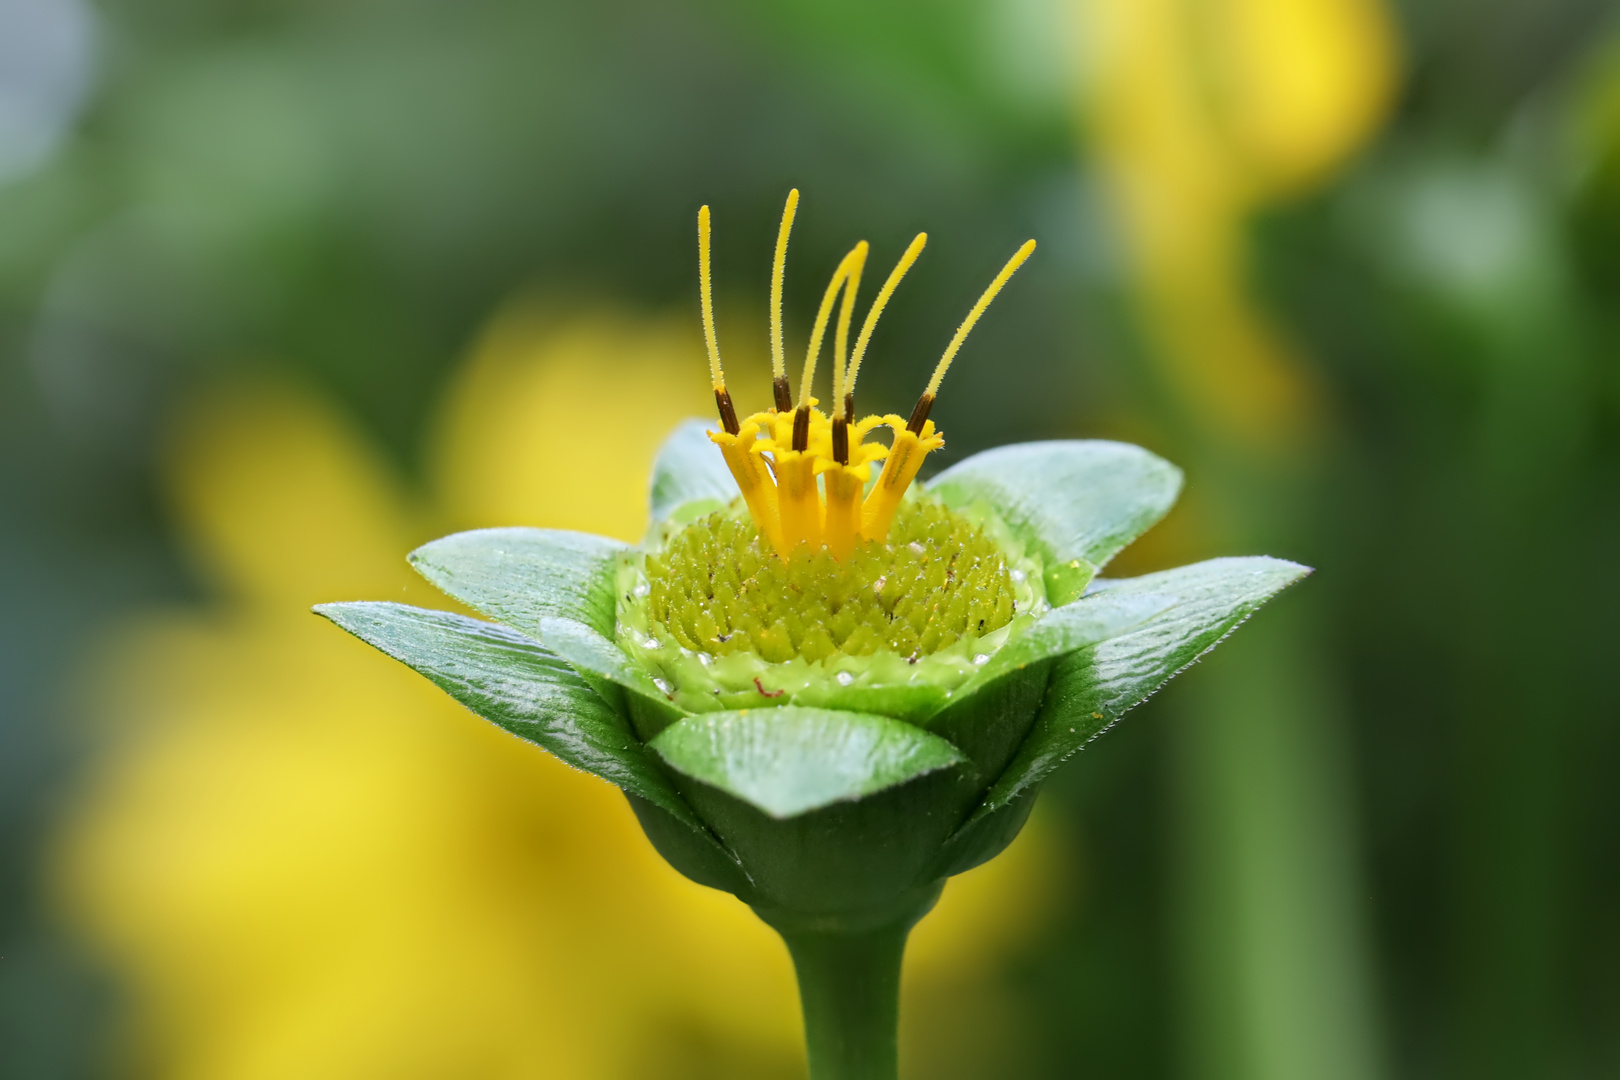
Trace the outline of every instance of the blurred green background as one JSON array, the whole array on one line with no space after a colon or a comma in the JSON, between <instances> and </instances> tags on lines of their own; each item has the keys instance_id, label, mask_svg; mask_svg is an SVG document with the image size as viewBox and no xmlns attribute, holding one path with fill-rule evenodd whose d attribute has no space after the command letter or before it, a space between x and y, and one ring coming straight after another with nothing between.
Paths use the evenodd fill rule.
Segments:
<instances>
[{"instance_id":1,"label":"blurred green background","mask_svg":"<svg viewBox=\"0 0 1620 1080\"><path fill-rule=\"evenodd\" d=\"M942 913L908 999L906 1067L912 1076L1094 1076L1258 1080L1620 1076L1620 294L1620 12L1597 0L832 0L551 3L535 0L0 1L0 1074L9 1077L796 1076L786 960L734 912L662 875L604 793L481 734L301 615L311 601L398 594L406 548L446 528L536 522L634 535L650 448L679 415L704 408L692 214L713 204L723 345L743 371L762 354L769 244L785 190L804 191L789 273L789 330L801 335L825 276L858 237L885 266L918 228L931 244L884 319L862 391L870 408L903 412L982 281L1028 235L1042 247L976 332L935 408L951 460L1008 440L1106 436L1141 442L1187 468L1185 504L1120 561L1123 574L1211 555L1262 552L1310 562L1319 572L1068 767L1012 867Z\"/></svg>"}]
</instances>

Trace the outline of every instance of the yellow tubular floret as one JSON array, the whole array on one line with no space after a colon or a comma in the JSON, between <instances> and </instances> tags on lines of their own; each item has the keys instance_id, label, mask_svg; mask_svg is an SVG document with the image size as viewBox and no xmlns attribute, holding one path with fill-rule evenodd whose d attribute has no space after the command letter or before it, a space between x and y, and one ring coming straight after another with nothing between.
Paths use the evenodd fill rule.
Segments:
<instances>
[{"instance_id":1,"label":"yellow tubular floret","mask_svg":"<svg viewBox=\"0 0 1620 1080\"><path fill-rule=\"evenodd\" d=\"M859 539L862 511L861 497L864 491L864 479L852 467L835 464L822 475L826 493L824 542L832 556L841 561L849 559Z\"/></svg>"},{"instance_id":2,"label":"yellow tubular floret","mask_svg":"<svg viewBox=\"0 0 1620 1080\"><path fill-rule=\"evenodd\" d=\"M797 410L788 413L772 412L756 415L752 420L766 422L772 434L758 443L757 451L771 453L774 464L783 545L777 549L786 558L801 542L817 548L823 541L823 509L816 477L818 464L830 456L829 419L815 407L817 400L812 396L805 411L808 420L805 450L793 450L793 436Z\"/></svg>"},{"instance_id":3,"label":"yellow tubular floret","mask_svg":"<svg viewBox=\"0 0 1620 1080\"><path fill-rule=\"evenodd\" d=\"M924 421L920 435L909 430L904 420L896 415L887 418L894 431L894 441L889 449L884 468L863 506L861 530L862 536L869 540L883 541L887 539L889 528L903 498L928 453L943 446L945 441L936 432L932 421Z\"/></svg>"},{"instance_id":4,"label":"yellow tubular floret","mask_svg":"<svg viewBox=\"0 0 1620 1080\"><path fill-rule=\"evenodd\" d=\"M849 463L843 464L836 461L825 461L821 467L826 502L824 522L824 542L833 556L841 561L847 559L854 550L862 535L862 497L871 472L871 463L884 457L889 449L879 444L865 444L863 440L870 431L885 422L882 417L872 416L848 427Z\"/></svg>"},{"instance_id":5,"label":"yellow tubular floret","mask_svg":"<svg viewBox=\"0 0 1620 1080\"><path fill-rule=\"evenodd\" d=\"M778 483L785 557L802 543L815 547L820 546L823 538L822 505L820 500L815 470L816 457L808 452L786 450L776 452L775 458Z\"/></svg>"},{"instance_id":6,"label":"yellow tubular floret","mask_svg":"<svg viewBox=\"0 0 1620 1080\"><path fill-rule=\"evenodd\" d=\"M735 435L724 432L709 432L709 438L719 446L724 459L738 486L757 528L779 554L785 555L792 549L784 543L777 488L762 457L753 449L760 427L754 420L743 423L740 432Z\"/></svg>"}]
</instances>

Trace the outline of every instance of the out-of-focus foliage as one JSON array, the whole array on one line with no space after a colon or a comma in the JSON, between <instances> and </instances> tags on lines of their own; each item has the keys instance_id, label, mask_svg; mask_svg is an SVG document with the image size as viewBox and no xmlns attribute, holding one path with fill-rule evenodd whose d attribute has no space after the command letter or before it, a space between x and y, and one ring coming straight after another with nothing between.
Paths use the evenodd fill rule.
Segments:
<instances>
[{"instance_id":1,"label":"out-of-focus foliage","mask_svg":"<svg viewBox=\"0 0 1620 1080\"><path fill-rule=\"evenodd\" d=\"M549 854L579 869L584 833L557 827L548 810L610 795L413 691L410 678L290 609L320 599L414 589L398 555L436 530L535 521L635 535L648 455L675 418L703 408L691 211L713 203L722 347L757 371L771 219L790 183L806 192L789 278L789 328L802 334L821 279L863 235L881 264L923 227L930 247L886 316L863 382L873 408L901 410L1008 244L1035 234L1041 251L970 341L936 408L953 460L993 443L1055 435L1123 435L1188 466L1188 497L1120 573L1257 548L1321 567L1275 613L1079 758L1048 795L1054 856L1002 883L1048 919L981 937L999 890L958 898L958 931L921 929L907 1020L916 1075L1289 1077L1291 1062L1332 1062L1337 1077L1607 1075L1620 1071L1620 788L1620 701L1611 678L1620 542L1620 33L1600 0L1364 0L743 2L132 1L12 0L0 15L0 1075L235 1075L267 1070L344 1019L354 1048L409 1030L424 1071L513 1006L505 997L443 998L396 954L366 1013L317 1003L359 984L337 963L315 984L288 977L322 940L375 950L385 933L419 930L455 977L546 994L568 948L538 932L544 903L622 912L624 884L663 889L621 815L591 826L620 846L567 889L540 877ZM621 1063L649 1044L690 1075L767 1074L783 1057L785 968L757 969L739 917L733 992L705 972L671 1011L658 971L603 992L653 1018ZM390 721L402 734L387 759L337 769L360 729ZM261 903L279 868L310 888L334 880L329 907ZM730 917L699 893L668 909L694 927ZM311 681L267 678L258 649L302 663ZM342 708L365 687L399 705L397 718ZM262 798L279 777L316 777L279 805ZM764 405L763 384L737 370L740 407ZM497 925L513 926L527 954L493 950ZM307 915L326 937L277 945Z\"/></svg>"}]
</instances>

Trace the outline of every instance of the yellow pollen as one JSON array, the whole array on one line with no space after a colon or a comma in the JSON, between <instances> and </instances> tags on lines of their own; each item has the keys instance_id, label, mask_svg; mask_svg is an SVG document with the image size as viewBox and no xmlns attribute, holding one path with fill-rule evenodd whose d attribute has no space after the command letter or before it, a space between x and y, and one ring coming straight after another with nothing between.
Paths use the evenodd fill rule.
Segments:
<instances>
[{"instance_id":1,"label":"yellow pollen","mask_svg":"<svg viewBox=\"0 0 1620 1080\"><path fill-rule=\"evenodd\" d=\"M710 240L710 207L704 204L698 214L701 311L713 387L716 392L725 391L725 385L712 308Z\"/></svg>"},{"instance_id":2,"label":"yellow pollen","mask_svg":"<svg viewBox=\"0 0 1620 1080\"><path fill-rule=\"evenodd\" d=\"M796 188L789 191L780 224L775 249L770 290L772 367L773 377L777 379L785 378L786 371L782 327L782 298L787 248L799 198L799 192Z\"/></svg>"},{"instance_id":3,"label":"yellow pollen","mask_svg":"<svg viewBox=\"0 0 1620 1080\"><path fill-rule=\"evenodd\" d=\"M919 233L907 248L879 292L863 323L849 366L843 390L845 394L852 393L862 360L877 322L897 286L921 253L927 241L927 233ZM834 408L841 408L841 403L834 402Z\"/></svg>"},{"instance_id":4,"label":"yellow pollen","mask_svg":"<svg viewBox=\"0 0 1620 1080\"><path fill-rule=\"evenodd\" d=\"M943 377L968 334L990 304L1014 273L1035 250L1036 242L1032 239L1025 242L1004 266L980 297L956 332L937 365L924 393L924 397L931 398L936 396Z\"/></svg>"},{"instance_id":5,"label":"yellow pollen","mask_svg":"<svg viewBox=\"0 0 1620 1080\"><path fill-rule=\"evenodd\" d=\"M800 387L799 408L810 408L811 388L826 327L830 317L833 304L841 288L845 289L845 311L849 306L849 283L856 280L864 263L869 247L866 241L861 241L841 261L824 293L812 330ZM838 384L841 380L835 356L834 378L835 384L834 412L837 408Z\"/></svg>"}]
</instances>

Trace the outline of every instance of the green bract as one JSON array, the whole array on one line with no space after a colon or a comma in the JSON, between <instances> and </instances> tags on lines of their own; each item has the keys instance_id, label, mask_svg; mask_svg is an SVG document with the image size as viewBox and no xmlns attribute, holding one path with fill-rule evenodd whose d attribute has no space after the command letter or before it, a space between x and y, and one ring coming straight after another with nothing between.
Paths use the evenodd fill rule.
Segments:
<instances>
[{"instance_id":1,"label":"green bract","mask_svg":"<svg viewBox=\"0 0 1620 1080\"><path fill-rule=\"evenodd\" d=\"M697 420L681 426L660 453L651 483L653 525L643 549L580 533L519 528L464 532L429 543L409 557L425 578L494 622L382 602L322 604L317 612L423 674L479 715L623 789L654 846L688 878L738 895L785 935L799 965L806 1012L836 1013L896 972L906 930L932 904L944 879L994 857L1019 831L1042 781L1061 763L1233 630L1270 597L1309 572L1297 563L1262 557L1218 559L1130 580L1096 578L1110 558L1168 512L1182 482L1178 469L1136 446L1100 441L1017 444L974 456L936 477L896 526L888 552L873 544L843 565L819 555L767 565L733 504L738 489ZM816 1076L888 1076L881 1048L850 1049L860 1038L819 1034L811 1022L812 1063ZM907 580L908 596L870 595L891 573ZM842 1033L875 1022L848 1014L828 1029Z\"/></svg>"}]
</instances>

